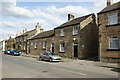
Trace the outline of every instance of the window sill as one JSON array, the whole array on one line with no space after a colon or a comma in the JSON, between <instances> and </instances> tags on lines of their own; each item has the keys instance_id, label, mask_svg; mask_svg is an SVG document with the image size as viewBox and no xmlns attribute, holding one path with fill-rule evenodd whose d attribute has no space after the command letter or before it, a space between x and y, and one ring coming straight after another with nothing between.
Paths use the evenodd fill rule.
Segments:
<instances>
[{"instance_id":1,"label":"window sill","mask_svg":"<svg viewBox=\"0 0 120 80\"><path fill-rule=\"evenodd\" d=\"M79 34L73 34L73 36L77 36Z\"/></svg>"},{"instance_id":2,"label":"window sill","mask_svg":"<svg viewBox=\"0 0 120 80\"><path fill-rule=\"evenodd\" d=\"M120 49L107 49L107 51L120 51Z\"/></svg>"},{"instance_id":3,"label":"window sill","mask_svg":"<svg viewBox=\"0 0 120 80\"><path fill-rule=\"evenodd\" d=\"M59 51L59 53L65 53L65 51L63 52L64 51Z\"/></svg>"},{"instance_id":4,"label":"window sill","mask_svg":"<svg viewBox=\"0 0 120 80\"><path fill-rule=\"evenodd\" d=\"M46 50L46 48L43 48L43 50Z\"/></svg>"},{"instance_id":5,"label":"window sill","mask_svg":"<svg viewBox=\"0 0 120 80\"><path fill-rule=\"evenodd\" d=\"M33 48L36 49L38 48Z\"/></svg>"},{"instance_id":6,"label":"window sill","mask_svg":"<svg viewBox=\"0 0 120 80\"><path fill-rule=\"evenodd\" d=\"M120 26L120 24L115 24L111 25L106 25L106 27L118 26Z\"/></svg>"},{"instance_id":7,"label":"window sill","mask_svg":"<svg viewBox=\"0 0 120 80\"><path fill-rule=\"evenodd\" d=\"M61 36L59 37L63 37L65 36Z\"/></svg>"}]
</instances>

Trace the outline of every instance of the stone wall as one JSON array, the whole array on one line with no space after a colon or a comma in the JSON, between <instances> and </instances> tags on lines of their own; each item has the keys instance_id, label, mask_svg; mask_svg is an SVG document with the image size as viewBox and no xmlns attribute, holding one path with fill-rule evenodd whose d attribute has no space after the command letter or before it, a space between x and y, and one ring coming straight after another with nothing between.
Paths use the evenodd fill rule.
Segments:
<instances>
[{"instance_id":1,"label":"stone wall","mask_svg":"<svg viewBox=\"0 0 120 80\"><path fill-rule=\"evenodd\" d=\"M93 23L88 23L88 25L84 24L83 22L81 26L80 24L64 27L64 35L65 36L60 36L60 30L63 29L63 28L56 28L55 31L55 53L63 57L72 58L74 58L73 45L73 43L78 43L78 58L81 59L86 59L96 57L98 56L98 27L97 27L95 15L92 15L93 19ZM65 45L65 52L60 52L60 43L62 43L62 41ZM78 27L78 35L73 35L73 27L76 26ZM88 21L91 21L88 19L90 19L92 18L88 18L87 17ZM82 26L82 29L79 27Z\"/></svg>"},{"instance_id":2,"label":"stone wall","mask_svg":"<svg viewBox=\"0 0 120 80\"><path fill-rule=\"evenodd\" d=\"M99 48L100 49L99 52L100 50L99 54L101 61L110 62L115 62L119 61L120 63L120 51L118 50L114 51L116 50L112 51L108 50L109 48L108 38L109 36L118 35L119 39L119 49L120 47L120 11L119 10L116 10L112 11L104 13L98 15L98 22L100 26L99 27L99 37L100 35L99 40L100 45ZM118 13L118 24L116 25L108 26L108 15L109 13L113 13L116 12Z\"/></svg>"},{"instance_id":3,"label":"stone wall","mask_svg":"<svg viewBox=\"0 0 120 80\"><path fill-rule=\"evenodd\" d=\"M29 42L30 49L30 53L27 54L41 55L39 54L46 51L51 52L51 44L54 43L54 37L49 37L47 38L42 38L33 40L29 40L28 42ZM43 42L46 41L47 42L46 49L43 49ZM38 45L36 49L35 47L35 41L37 40Z\"/></svg>"}]
</instances>

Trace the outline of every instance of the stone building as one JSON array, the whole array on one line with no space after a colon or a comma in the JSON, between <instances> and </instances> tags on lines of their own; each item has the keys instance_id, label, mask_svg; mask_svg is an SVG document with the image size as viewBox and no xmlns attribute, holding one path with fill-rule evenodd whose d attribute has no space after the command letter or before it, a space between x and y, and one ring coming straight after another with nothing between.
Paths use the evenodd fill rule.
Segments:
<instances>
[{"instance_id":1,"label":"stone building","mask_svg":"<svg viewBox=\"0 0 120 80\"><path fill-rule=\"evenodd\" d=\"M98 56L98 28L96 23L96 19L94 14L92 14L77 18L76 17L75 19L73 14L68 14L68 21L61 25L55 28L54 29L54 30L47 31L37 34L39 35L34 36L28 40L29 44L29 52L30 54L34 54L38 55L43 52L48 51L52 52L59 55L63 57L72 58L86 59L91 58Z\"/></svg>"},{"instance_id":2,"label":"stone building","mask_svg":"<svg viewBox=\"0 0 120 80\"><path fill-rule=\"evenodd\" d=\"M68 21L59 26L54 29L55 31L54 48L55 51L54 52L59 55L63 57L71 58L86 59L96 57L98 56L98 28L96 22L96 18L94 14L90 14L82 17L74 18L74 16L71 12L71 14L68 14Z\"/></svg>"},{"instance_id":3,"label":"stone building","mask_svg":"<svg viewBox=\"0 0 120 80\"><path fill-rule=\"evenodd\" d=\"M39 33L43 31L43 28L42 30L41 25L40 27L38 22L37 25L36 24L35 29L28 31L26 30L28 29L23 30L23 34L19 35L20 36L16 35L15 40L16 38L16 49L21 52L27 53L27 48L28 48L27 44L28 46L27 40L31 37L38 34Z\"/></svg>"},{"instance_id":4,"label":"stone building","mask_svg":"<svg viewBox=\"0 0 120 80\"><path fill-rule=\"evenodd\" d=\"M10 36L9 39L5 40L5 49L15 49L15 39Z\"/></svg>"},{"instance_id":5,"label":"stone building","mask_svg":"<svg viewBox=\"0 0 120 80\"><path fill-rule=\"evenodd\" d=\"M98 17L99 31L99 52L100 60L106 62L120 62L120 2L114 3L113 4L113 0L107 0L107 6L102 10L98 13Z\"/></svg>"},{"instance_id":6,"label":"stone building","mask_svg":"<svg viewBox=\"0 0 120 80\"><path fill-rule=\"evenodd\" d=\"M54 42L54 30L48 30L50 31L46 31L39 33L39 34L32 37L28 40L29 44L27 45L29 46L28 50L28 54L31 54L38 55L43 52L47 51L52 52L54 52L53 48Z\"/></svg>"}]
</instances>

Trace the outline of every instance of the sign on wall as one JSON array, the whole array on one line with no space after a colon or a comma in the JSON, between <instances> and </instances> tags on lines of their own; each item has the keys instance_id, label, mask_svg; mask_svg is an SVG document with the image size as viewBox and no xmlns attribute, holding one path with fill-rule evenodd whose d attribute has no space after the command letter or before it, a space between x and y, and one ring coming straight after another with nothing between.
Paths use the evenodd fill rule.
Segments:
<instances>
[{"instance_id":1,"label":"sign on wall","mask_svg":"<svg viewBox=\"0 0 120 80\"><path fill-rule=\"evenodd\" d=\"M33 45L33 43L30 44Z\"/></svg>"},{"instance_id":2,"label":"sign on wall","mask_svg":"<svg viewBox=\"0 0 120 80\"><path fill-rule=\"evenodd\" d=\"M43 42L39 42L39 45L43 44L41 43Z\"/></svg>"}]
</instances>

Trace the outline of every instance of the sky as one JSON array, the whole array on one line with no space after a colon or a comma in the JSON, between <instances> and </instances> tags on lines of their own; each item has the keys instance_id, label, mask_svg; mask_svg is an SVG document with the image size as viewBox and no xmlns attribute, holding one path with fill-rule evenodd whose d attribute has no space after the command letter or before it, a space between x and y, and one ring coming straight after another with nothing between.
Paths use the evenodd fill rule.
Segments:
<instances>
[{"instance_id":1,"label":"sky","mask_svg":"<svg viewBox=\"0 0 120 80\"><path fill-rule=\"evenodd\" d=\"M23 31L23 29L27 28L28 31L34 29L35 29L36 24L39 23L39 24L44 30L45 31L53 29L58 26L62 24L68 20L68 15L69 13L73 13L75 17L75 18L87 15L92 13L96 13L95 14L102 10L102 9L106 7L106 2L107 0L72 0L50 0L52 1L48 0L23 0L25 1L21 0L2 0L2 2L0 2L0 37L0 41L3 40L7 39L10 36L15 37L17 32L18 34ZM114 2L118 2L120 0L114 0Z\"/></svg>"}]
</instances>

